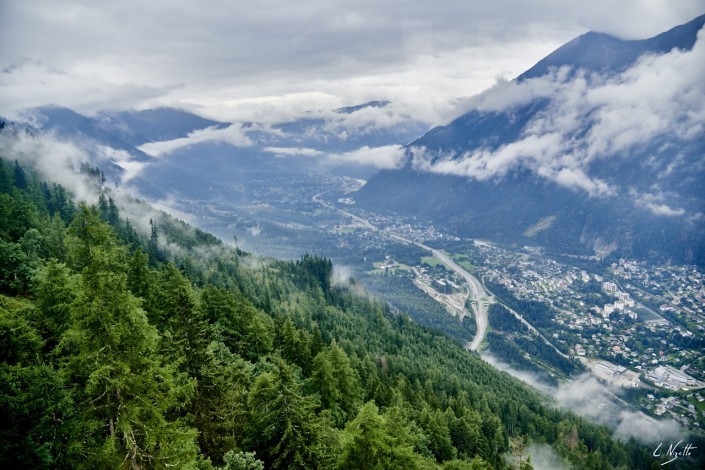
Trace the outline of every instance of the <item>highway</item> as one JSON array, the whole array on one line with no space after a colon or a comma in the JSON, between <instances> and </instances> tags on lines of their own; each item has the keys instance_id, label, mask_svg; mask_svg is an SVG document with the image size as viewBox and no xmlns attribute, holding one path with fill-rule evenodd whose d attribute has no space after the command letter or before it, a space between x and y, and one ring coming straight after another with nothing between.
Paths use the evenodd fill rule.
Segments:
<instances>
[{"instance_id":1,"label":"highway","mask_svg":"<svg viewBox=\"0 0 705 470\"><path fill-rule=\"evenodd\" d=\"M463 278L469 287L469 298L473 301L472 305L475 315L477 331L472 341L468 343L466 347L475 352L479 347L485 336L488 325L488 316L487 311L488 305L487 294L479 280L478 280L444 253L417 242L416 245L431 251L434 257L440 260L446 267L455 272Z\"/></svg>"},{"instance_id":2,"label":"highway","mask_svg":"<svg viewBox=\"0 0 705 470\"><path fill-rule=\"evenodd\" d=\"M413 241L385 230L381 230L367 220L348 212L338 208L320 199L320 196L325 193L320 193L313 196L312 200L317 203L351 218L362 225L369 229L406 244L413 244L428 251L436 258L444 264L449 270L453 271L463 278L468 286L468 297L471 301L476 323L476 332L475 337L471 341L467 343L466 348L473 351L477 350L482 342L486 334L488 325L488 315L487 310L488 306L491 301L480 281L478 280L444 253L421 243Z\"/></svg>"}]
</instances>

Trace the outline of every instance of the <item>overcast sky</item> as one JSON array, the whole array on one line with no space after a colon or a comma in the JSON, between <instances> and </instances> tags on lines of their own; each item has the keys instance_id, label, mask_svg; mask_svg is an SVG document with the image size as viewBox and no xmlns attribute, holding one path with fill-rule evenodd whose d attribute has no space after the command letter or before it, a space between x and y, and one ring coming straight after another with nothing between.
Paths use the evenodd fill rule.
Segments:
<instances>
[{"instance_id":1,"label":"overcast sky","mask_svg":"<svg viewBox=\"0 0 705 470\"><path fill-rule=\"evenodd\" d=\"M591 29L627 38L647 38L705 13L705 0L537 0L452 1L304 0L293 2L270 0L131 0L109 1L81 0L0 0L0 114L14 118L19 109L46 104L64 105L89 114L98 110L168 105L188 108L208 116L226 120L283 120L310 110L333 108L378 99L394 101L397 109L431 124L452 118L458 98L475 95L493 84L498 78L511 79L562 44Z\"/></svg>"}]
</instances>

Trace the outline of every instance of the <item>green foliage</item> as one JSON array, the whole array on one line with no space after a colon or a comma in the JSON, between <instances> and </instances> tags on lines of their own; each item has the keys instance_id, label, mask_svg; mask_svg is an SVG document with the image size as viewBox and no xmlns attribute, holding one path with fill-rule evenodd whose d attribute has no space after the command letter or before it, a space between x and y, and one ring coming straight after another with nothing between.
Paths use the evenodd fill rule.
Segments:
<instances>
[{"instance_id":1,"label":"green foliage","mask_svg":"<svg viewBox=\"0 0 705 470\"><path fill-rule=\"evenodd\" d=\"M264 470L264 463L260 460L256 459L255 452L241 452L235 453L232 451L228 451L223 458L225 465L217 469L220 470Z\"/></svg>"},{"instance_id":2,"label":"green foliage","mask_svg":"<svg viewBox=\"0 0 705 470\"><path fill-rule=\"evenodd\" d=\"M321 404L324 409L330 409L337 418L337 424L341 425L346 421L346 417L355 412L360 400L361 391L359 385L359 379L356 374L345 351L334 342L331 346L317 354L313 361L313 371L311 377L311 383L318 392L321 399Z\"/></svg>"},{"instance_id":3,"label":"green foliage","mask_svg":"<svg viewBox=\"0 0 705 470\"><path fill-rule=\"evenodd\" d=\"M363 405L356 417L346 425L344 439L346 443L341 457L340 468L345 469L363 468L368 469L409 469L426 468L432 463L420 455L415 453L411 444L412 439L406 429L399 427L384 415L380 415L377 406L371 401ZM398 434L391 434L393 430L402 432Z\"/></svg>"},{"instance_id":4,"label":"green foliage","mask_svg":"<svg viewBox=\"0 0 705 470\"><path fill-rule=\"evenodd\" d=\"M316 460L315 450L318 442L318 429L316 421L312 421L314 402L311 398L302 394L302 385L293 367L287 364L280 358L275 357L272 370L257 377L248 395L248 403L252 416L252 423L250 439L256 449L266 456L266 463L273 468L312 468Z\"/></svg>"},{"instance_id":5,"label":"green foliage","mask_svg":"<svg viewBox=\"0 0 705 470\"><path fill-rule=\"evenodd\" d=\"M427 329L384 304L333 285L331 260L308 256L294 262L264 260L227 248L215 238L164 215L153 218L153 233L140 235L124 220L107 190L97 206L75 205L62 187L41 183L31 170L23 169L26 184L17 186L13 164L1 163L0 170L0 286L0 302L0 465L9 468L287 468L503 468L510 435L545 442L575 465L591 468L644 467L650 452L633 443L623 445L611 439L607 430L555 409L547 399L494 369L443 335ZM99 186L100 170L85 173ZM162 250L164 240L181 250Z\"/></svg>"},{"instance_id":6,"label":"green foliage","mask_svg":"<svg viewBox=\"0 0 705 470\"><path fill-rule=\"evenodd\" d=\"M220 332L224 342L230 349L245 358L254 361L272 351L274 339L274 323L271 318L259 310L244 296L236 290L219 289L209 285L203 289L201 296L201 304L204 315Z\"/></svg>"},{"instance_id":7,"label":"green foliage","mask_svg":"<svg viewBox=\"0 0 705 470\"><path fill-rule=\"evenodd\" d=\"M201 368L195 396L189 408L190 418L188 422L199 431L198 441L201 451L215 459L241 444L249 422L249 410L247 404L247 396L253 380L253 365L234 354L222 343L213 341L208 347L207 352L208 362Z\"/></svg>"},{"instance_id":8,"label":"green foliage","mask_svg":"<svg viewBox=\"0 0 705 470\"><path fill-rule=\"evenodd\" d=\"M341 468L356 468L379 469L389 468L390 438L385 431L385 420L379 413L378 409L374 402L367 402L360 410L357 416L345 427L347 443L344 448L341 463Z\"/></svg>"},{"instance_id":9,"label":"green foliage","mask_svg":"<svg viewBox=\"0 0 705 470\"><path fill-rule=\"evenodd\" d=\"M28 290L32 267L27 256L23 251L19 244L0 240L0 293L17 294L24 294Z\"/></svg>"},{"instance_id":10,"label":"green foliage","mask_svg":"<svg viewBox=\"0 0 705 470\"><path fill-rule=\"evenodd\" d=\"M415 286L411 274L406 277L400 275L366 276L363 280L364 286L373 292L383 293L399 309L406 312L413 320L422 325L441 332L452 338L460 345L465 345L473 336L476 330L476 325L474 319L468 316L461 320L456 316L448 314L448 310Z\"/></svg>"},{"instance_id":11,"label":"green foliage","mask_svg":"<svg viewBox=\"0 0 705 470\"><path fill-rule=\"evenodd\" d=\"M52 468L66 466L54 460L55 456L66 452L72 423L70 419L73 408L72 400L56 370L38 361L43 344L40 336L26 318L27 304L0 295L0 465L4 468Z\"/></svg>"},{"instance_id":12,"label":"green foliage","mask_svg":"<svg viewBox=\"0 0 705 470\"><path fill-rule=\"evenodd\" d=\"M66 265L51 258L46 264L37 270L32 281L32 291L34 295L34 303L37 310L34 314L36 324L45 339L52 347L56 345L69 324L70 316L70 308L76 297L78 288L78 280L70 272Z\"/></svg>"},{"instance_id":13,"label":"green foliage","mask_svg":"<svg viewBox=\"0 0 705 470\"><path fill-rule=\"evenodd\" d=\"M159 335L155 327L150 325L136 298L127 290L125 274L114 271L121 257L108 227L98 220L95 211L84 206L72 225L75 238L69 256L77 265L82 266L81 291L71 308L71 325L61 339L60 350L66 355L65 372L67 381L74 384L85 424L83 445L80 451L92 456L85 463L90 466L115 465L125 459L134 467L149 464L168 465L191 460L196 457L195 430L187 428L177 420L167 420L167 412L176 409L192 396L194 382L176 373L172 366L164 366L157 350Z\"/></svg>"}]
</instances>

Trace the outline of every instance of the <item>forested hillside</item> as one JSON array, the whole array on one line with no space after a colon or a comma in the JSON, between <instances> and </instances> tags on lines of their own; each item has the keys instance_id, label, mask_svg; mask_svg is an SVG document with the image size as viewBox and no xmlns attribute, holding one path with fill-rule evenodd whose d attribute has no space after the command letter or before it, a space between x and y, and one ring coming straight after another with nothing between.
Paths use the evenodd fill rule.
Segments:
<instances>
[{"instance_id":1,"label":"forested hillside","mask_svg":"<svg viewBox=\"0 0 705 470\"><path fill-rule=\"evenodd\" d=\"M566 463L581 468L660 468L648 449L635 443L617 443L606 430L560 410L515 379L490 367L445 336L430 331L348 287L331 284L332 262L309 255L295 262L260 259L226 246L217 239L165 215L151 220L151 234L138 234L99 179L94 186L102 193L95 206L73 201L70 192L56 183L42 181L31 169L5 159L0 164L0 467L5 468L213 468L236 469L287 468L504 468L511 465L505 455L518 455L531 444L549 444Z\"/></svg>"}]
</instances>

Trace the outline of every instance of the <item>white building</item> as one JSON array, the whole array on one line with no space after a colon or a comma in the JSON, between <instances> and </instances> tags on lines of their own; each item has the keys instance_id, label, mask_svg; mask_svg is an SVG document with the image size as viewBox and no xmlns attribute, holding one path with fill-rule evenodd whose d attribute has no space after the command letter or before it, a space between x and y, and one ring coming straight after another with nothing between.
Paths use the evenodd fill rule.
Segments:
<instances>
[{"instance_id":1,"label":"white building","mask_svg":"<svg viewBox=\"0 0 705 470\"><path fill-rule=\"evenodd\" d=\"M617 290L617 286L615 283L611 282L604 282L602 286L603 290L606 292L616 292Z\"/></svg>"}]
</instances>

